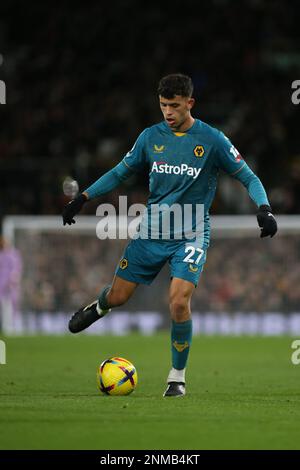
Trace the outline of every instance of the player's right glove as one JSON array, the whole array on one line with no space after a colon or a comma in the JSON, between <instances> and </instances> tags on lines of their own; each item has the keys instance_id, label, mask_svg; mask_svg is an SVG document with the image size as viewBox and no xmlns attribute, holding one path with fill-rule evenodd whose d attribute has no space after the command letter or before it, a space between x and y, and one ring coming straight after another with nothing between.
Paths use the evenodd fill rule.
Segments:
<instances>
[{"instance_id":1,"label":"player's right glove","mask_svg":"<svg viewBox=\"0 0 300 470\"><path fill-rule=\"evenodd\" d=\"M276 234L277 230L277 223L272 211L271 207L267 205L261 205L259 208L257 215L257 219L259 227L261 227L261 233L260 237L262 238L268 236L272 237Z\"/></svg>"},{"instance_id":2,"label":"player's right glove","mask_svg":"<svg viewBox=\"0 0 300 470\"><path fill-rule=\"evenodd\" d=\"M67 225L75 224L74 216L79 213L82 208L82 207L87 200L87 198L84 194L80 194L66 205L63 211L62 217L63 219L63 225L69 224Z\"/></svg>"}]
</instances>

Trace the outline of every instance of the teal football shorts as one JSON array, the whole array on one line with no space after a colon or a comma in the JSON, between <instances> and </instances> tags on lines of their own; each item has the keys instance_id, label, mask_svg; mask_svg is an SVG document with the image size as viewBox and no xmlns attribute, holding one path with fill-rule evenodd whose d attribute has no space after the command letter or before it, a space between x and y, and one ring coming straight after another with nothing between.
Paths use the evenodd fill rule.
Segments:
<instances>
[{"instance_id":1,"label":"teal football shorts","mask_svg":"<svg viewBox=\"0 0 300 470\"><path fill-rule=\"evenodd\" d=\"M115 274L124 279L132 282L146 284L151 284L164 265L168 261L170 268L170 277L180 278L192 282L196 287L205 263L207 248L199 245L194 241L180 240L159 240L136 238L129 242L116 269Z\"/></svg>"}]
</instances>

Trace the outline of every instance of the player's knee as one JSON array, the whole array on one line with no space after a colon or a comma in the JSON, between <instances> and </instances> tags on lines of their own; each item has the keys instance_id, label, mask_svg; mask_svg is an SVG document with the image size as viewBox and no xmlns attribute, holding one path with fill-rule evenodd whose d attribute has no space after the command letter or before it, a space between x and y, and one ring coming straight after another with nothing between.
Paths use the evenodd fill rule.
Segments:
<instances>
[{"instance_id":1,"label":"player's knee","mask_svg":"<svg viewBox=\"0 0 300 470\"><path fill-rule=\"evenodd\" d=\"M176 296L170 299L170 310L172 319L179 322L188 320L190 317L190 312L188 299L184 298L186 297L180 297Z\"/></svg>"}]
</instances>

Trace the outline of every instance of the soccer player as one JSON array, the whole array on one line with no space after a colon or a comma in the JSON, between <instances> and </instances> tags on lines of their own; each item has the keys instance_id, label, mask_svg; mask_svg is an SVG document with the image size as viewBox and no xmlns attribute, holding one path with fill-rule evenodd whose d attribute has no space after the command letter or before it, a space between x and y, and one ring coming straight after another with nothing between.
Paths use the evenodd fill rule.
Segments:
<instances>
[{"instance_id":1,"label":"soccer player","mask_svg":"<svg viewBox=\"0 0 300 470\"><path fill-rule=\"evenodd\" d=\"M171 344L172 366L167 379L167 388L163 396L183 396L185 392L185 372L192 339L191 298L204 266L210 235L209 210L215 194L218 174L220 169L241 182L258 208L257 219L261 232L261 237L274 236L277 230L277 224L272 212L265 190L259 178L255 175L229 140L223 133L191 115L194 103L193 92L193 84L191 78L182 74L172 74L162 78L159 83L158 92L159 102L164 120L144 130L139 136L133 147L117 165L105 174L68 204L63 210L63 224L75 223L74 217L88 200L98 197L112 190L135 172L148 168L150 194L144 216L140 225L139 236L129 242L117 268L111 285L105 287L100 294L98 299L76 312L69 321L69 328L72 333L80 332L105 315L113 308L124 304L132 295L139 284L150 284L168 260L170 268L169 305L171 317ZM173 219L166 236L161 224L163 211L167 212L174 204L182 208L186 206L192 207L192 215L190 219L191 233L178 229ZM202 224L196 210L197 206L203 209ZM162 207L162 212L156 209Z\"/></svg>"}]
</instances>

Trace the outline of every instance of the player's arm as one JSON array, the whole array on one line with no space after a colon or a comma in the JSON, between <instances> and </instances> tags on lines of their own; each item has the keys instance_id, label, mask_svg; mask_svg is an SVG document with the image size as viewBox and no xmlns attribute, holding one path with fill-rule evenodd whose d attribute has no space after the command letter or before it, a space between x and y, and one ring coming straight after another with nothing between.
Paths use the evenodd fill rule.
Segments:
<instances>
[{"instance_id":1,"label":"player's arm","mask_svg":"<svg viewBox=\"0 0 300 470\"><path fill-rule=\"evenodd\" d=\"M254 173L243 159L237 150L232 144L224 135L223 133L220 133L218 144L217 158L218 166L224 170L225 172L241 182L247 190L250 197L258 207L257 218L258 224L261 229L261 237L271 236L272 237L277 233L277 224L270 205L264 186L258 177Z\"/></svg>"},{"instance_id":2,"label":"player's arm","mask_svg":"<svg viewBox=\"0 0 300 470\"><path fill-rule=\"evenodd\" d=\"M96 198L113 190L134 173L145 166L144 144L146 129L138 138L133 148L128 152L120 163L102 176L89 187L86 189L73 200L66 205L63 211L63 225L69 224L68 225L75 223L74 216L79 213L85 203L89 200Z\"/></svg>"}]
</instances>

